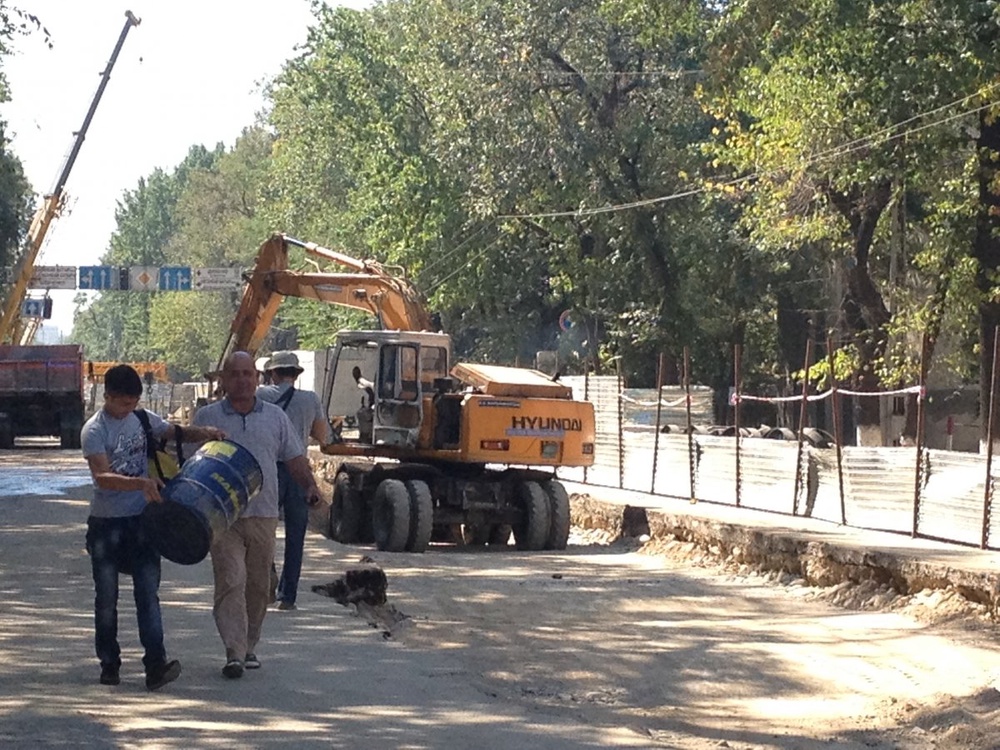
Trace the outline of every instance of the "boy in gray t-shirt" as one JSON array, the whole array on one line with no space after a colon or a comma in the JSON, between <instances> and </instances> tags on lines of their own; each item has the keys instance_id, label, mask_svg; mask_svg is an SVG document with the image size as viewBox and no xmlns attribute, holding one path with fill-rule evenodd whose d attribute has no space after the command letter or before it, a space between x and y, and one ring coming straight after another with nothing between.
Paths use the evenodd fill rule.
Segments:
<instances>
[{"instance_id":1,"label":"boy in gray t-shirt","mask_svg":"<svg viewBox=\"0 0 1000 750\"><path fill-rule=\"evenodd\" d=\"M90 555L95 586L95 648L101 667L100 683L108 685L119 685L121 661L118 639L117 607L120 573L132 576L140 640L145 650L143 659L147 689L156 690L177 678L181 670L180 662L166 658L158 593L160 578L160 555L142 531L141 514L147 502L160 502L160 479L148 477L146 436L144 428L135 412L142 390L142 382L137 372L129 365L115 365L105 374L104 407L88 420L81 431L81 446L93 477L94 491L89 513L86 546ZM221 438L224 433L214 428L187 428L183 435L192 442ZM153 438L161 438L172 426L157 415L147 412Z\"/></svg>"}]
</instances>

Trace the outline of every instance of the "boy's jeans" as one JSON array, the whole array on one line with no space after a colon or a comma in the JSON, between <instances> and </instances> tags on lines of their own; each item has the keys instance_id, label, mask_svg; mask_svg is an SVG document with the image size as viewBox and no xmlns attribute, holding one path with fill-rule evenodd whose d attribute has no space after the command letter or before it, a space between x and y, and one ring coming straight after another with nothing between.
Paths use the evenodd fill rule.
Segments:
<instances>
[{"instance_id":1,"label":"boy's jeans","mask_svg":"<svg viewBox=\"0 0 1000 750\"><path fill-rule=\"evenodd\" d=\"M96 653L103 667L119 668L121 663L118 639L118 615L119 573L131 574L140 641L145 651L143 662L146 672L163 665L166 660L164 637L158 593L161 571L159 553L145 537L139 516L111 518L89 517L86 539L86 547L90 555L95 586L95 639Z\"/></svg>"}]
</instances>

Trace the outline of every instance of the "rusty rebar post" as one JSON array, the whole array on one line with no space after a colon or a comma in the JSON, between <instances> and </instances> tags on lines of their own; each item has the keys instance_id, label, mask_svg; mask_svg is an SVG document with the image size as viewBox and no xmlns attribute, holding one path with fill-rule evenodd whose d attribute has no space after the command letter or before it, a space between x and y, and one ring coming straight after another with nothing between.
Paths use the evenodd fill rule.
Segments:
<instances>
[{"instance_id":1,"label":"rusty rebar post","mask_svg":"<svg viewBox=\"0 0 1000 750\"><path fill-rule=\"evenodd\" d=\"M665 354L661 352L658 359L656 396L657 400L655 433L654 436L654 446L651 481L650 488L650 494L655 494L655 489L658 459L659 436L661 427L663 375L665 364Z\"/></svg>"},{"instance_id":2,"label":"rusty rebar post","mask_svg":"<svg viewBox=\"0 0 1000 750\"><path fill-rule=\"evenodd\" d=\"M922 462L925 426L925 410L924 403L926 395L926 382L928 365L927 361L929 346L929 336L925 333L922 340L921 358L918 399L917 404L917 420L915 441L916 449L915 486L914 492L913 515L911 537L918 536L922 474Z\"/></svg>"},{"instance_id":3,"label":"rusty rebar post","mask_svg":"<svg viewBox=\"0 0 1000 750\"><path fill-rule=\"evenodd\" d=\"M690 372L690 356L689 347L684 347L684 379L686 410L686 428L688 444L689 473L690 493L689 500L692 504L697 502L695 490L696 464L692 419L692 411Z\"/></svg>"},{"instance_id":4,"label":"rusty rebar post","mask_svg":"<svg viewBox=\"0 0 1000 750\"><path fill-rule=\"evenodd\" d=\"M836 451L838 483L841 514L841 524L847 525L846 512L846 499L844 489L844 480L842 456L842 438L841 407L835 370L835 359L832 338L827 337L827 352L828 358L834 433Z\"/></svg>"},{"instance_id":5,"label":"rusty rebar post","mask_svg":"<svg viewBox=\"0 0 1000 750\"><path fill-rule=\"evenodd\" d=\"M619 357L616 361L617 388L618 396L617 400L618 408L618 452L619 474L619 489L624 489L624 459L625 455L624 442L624 382L621 371L621 361Z\"/></svg>"},{"instance_id":6,"label":"rusty rebar post","mask_svg":"<svg viewBox=\"0 0 1000 750\"><path fill-rule=\"evenodd\" d=\"M589 357L585 359L584 368L584 401L590 401L590 378L591 362ZM588 482L588 475L589 467L584 465L583 476L583 480L585 484ZM597 437L596 432L596 423L595 426L595 442ZM598 456L594 455L594 460L596 460ZM596 452L596 444L595 446L595 454Z\"/></svg>"},{"instance_id":7,"label":"rusty rebar post","mask_svg":"<svg viewBox=\"0 0 1000 750\"><path fill-rule=\"evenodd\" d=\"M990 383L990 391L989 410L986 435L987 444L986 449L986 469L981 544L981 548L986 549L989 542L989 534L992 511L992 465L994 434L994 411L997 387L998 373L998 365L1000 365L1000 325L994 331L992 369Z\"/></svg>"},{"instance_id":8,"label":"rusty rebar post","mask_svg":"<svg viewBox=\"0 0 1000 750\"><path fill-rule=\"evenodd\" d=\"M792 515L797 515L797 506L801 483L800 473L801 474L805 424L807 419L809 380L809 368L811 363L813 342L812 338L808 338L806 342L806 350L803 371L802 390L797 437L797 449L796 466L794 478L794 489Z\"/></svg>"},{"instance_id":9,"label":"rusty rebar post","mask_svg":"<svg viewBox=\"0 0 1000 750\"><path fill-rule=\"evenodd\" d=\"M740 409L740 399L742 386L741 361L742 347L738 343L734 345L734 411L735 433L735 475L736 507L741 507L742 492L741 483L741 470Z\"/></svg>"}]
</instances>

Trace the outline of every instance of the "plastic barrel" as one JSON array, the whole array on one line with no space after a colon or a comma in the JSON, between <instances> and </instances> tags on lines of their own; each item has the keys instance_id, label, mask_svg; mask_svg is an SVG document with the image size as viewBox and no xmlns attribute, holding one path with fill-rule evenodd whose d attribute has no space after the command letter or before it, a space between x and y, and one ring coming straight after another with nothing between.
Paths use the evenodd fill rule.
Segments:
<instances>
[{"instance_id":1,"label":"plastic barrel","mask_svg":"<svg viewBox=\"0 0 1000 750\"><path fill-rule=\"evenodd\" d=\"M148 537L156 546L162 556L176 563L187 565L198 563L206 557L214 539L224 533L239 517L262 486L263 478L259 464L248 450L230 440L209 441L182 465L180 473L161 489L162 503L148 503L143 514L143 523Z\"/></svg>"}]
</instances>

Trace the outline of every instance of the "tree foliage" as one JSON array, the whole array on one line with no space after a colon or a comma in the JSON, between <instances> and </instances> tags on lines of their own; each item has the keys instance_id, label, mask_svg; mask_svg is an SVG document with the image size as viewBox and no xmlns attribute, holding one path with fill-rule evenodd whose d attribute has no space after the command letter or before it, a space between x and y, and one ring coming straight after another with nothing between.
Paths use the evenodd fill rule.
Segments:
<instances>
[{"instance_id":1,"label":"tree foliage","mask_svg":"<svg viewBox=\"0 0 1000 750\"><path fill-rule=\"evenodd\" d=\"M744 378L754 386L787 389L803 365L807 340L834 336L859 385L873 388L914 379L921 333L940 339L938 366L961 378L976 377L977 316L995 288L997 264L972 252L992 177L984 178L980 134L991 121L996 85L997 9L990 1L944 4L923 0L848 3L824 0L645 3L635 0L388 0L361 12L318 4L307 43L269 86L269 111L228 150L196 147L175 172L152 174L124 197L105 262L249 266L260 243L275 230L406 269L427 297L464 359L528 363L540 349L556 349L568 367L617 367L632 380L652 384L660 352L676 365L689 350L696 380L723 388L733 381L733 344L746 350ZM236 300L224 295L108 293L80 313L76 336L107 358L165 357L187 375L208 369L220 352ZM340 327L371 324L352 313L296 299L283 305L268 347L323 347ZM311 268L311 260L295 253L292 267Z\"/></svg>"}]
</instances>

